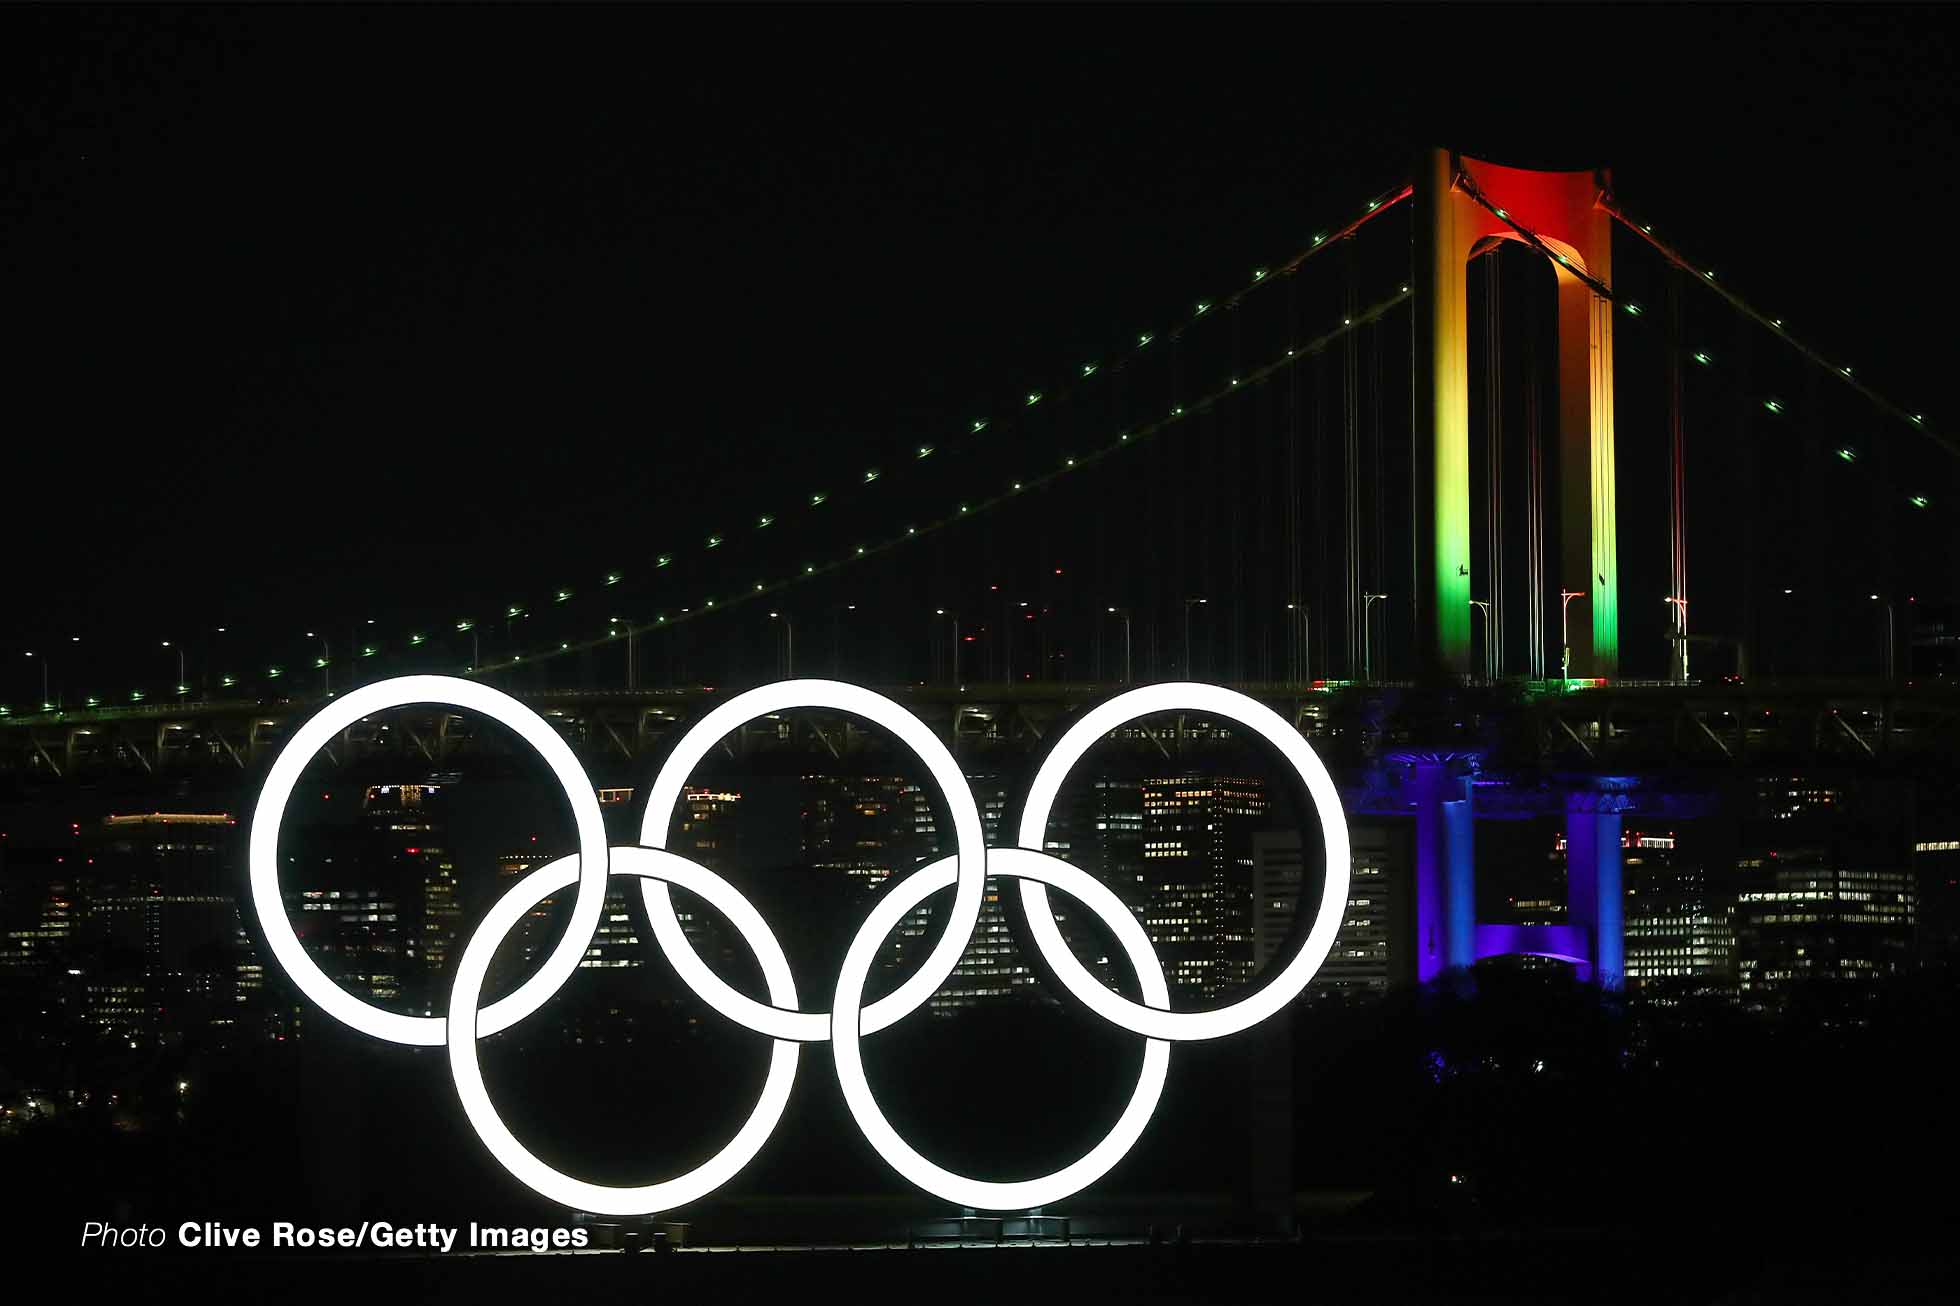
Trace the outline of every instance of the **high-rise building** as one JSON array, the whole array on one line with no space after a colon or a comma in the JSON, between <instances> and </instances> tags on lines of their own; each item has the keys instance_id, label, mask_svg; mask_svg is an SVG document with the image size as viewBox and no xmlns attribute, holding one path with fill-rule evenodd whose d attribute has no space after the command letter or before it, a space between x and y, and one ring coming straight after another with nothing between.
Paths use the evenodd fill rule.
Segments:
<instances>
[{"instance_id":1,"label":"high-rise building","mask_svg":"<svg viewBox=\"0 0 1960 1306\"><path fill-rule=\"evenodd\" d=\"M37 874L24 865L11 867L0 903L0 974L37 975L58 960L66 958L74 943L80 915L74 878L66 866L46 868L47 873Z\"/></svg>"},{"instance_id":2,"label":"high-rise building","mask_svg":"<svg viewBox=\"0 0 1960 1306\"><path fill-rule=\"evenodd\" d=\"M398 899L408 913L403 924L403 954L420 990L425 1015L440 1006L440 988L456 943L460 909L455 859L448 845L444 799L447 786L436 782L369 785L363 796L362 817L370 838L369 862L398 887Z\"/></svg>"},{"instance_id":3,"label":"high-rise building","mask_svg":"<svg viewBox=\"0 0 1960 1306\"><path fill-rule=\"evenodd\" d=\"M1018 946L1001 895L1019 892L1017 882L989 879L984 892L978 921L955 969L927 1002L929 1012L944 1016L978 1005L1003 1001L1034 1001L1046 996ZM950 893L943 893L905 915L886 946L883 963L888 975L908 973L931 949L951 899ZM950 831L942 839L936 815L923 787L910 784L906 794L916 851L920 861L952 851ZM1000 825L1008 802L1008 785L1000 777L970 774L966 779L980 811L984 840L990 847L1001 841Z\"/></svg>"},{"instance_id":4,"label":"high-rise building","mask_svg":"<svg viewBox=\"0 0 1960 1306\"><path fill-rule=\"evenodd\" d=\"M1628 829L1622 835L1625 953L1625 986L1629 992L1670 988L1732 991L1734 983L1734 930L1735 894L1732 886L1717 886L1700 858L1684 854L1676 830Z\"/></svg>"},{"instance_id":5,"label":"high-rise building","mask_svg":"<svg viewBox=\"0 0 1960 1306\"><path fill-rule=\"evenodd\" d=\"M739 846L740 792L724 788L687 787L679 800L670 846L673 852L725 876ZM605 901L595 932L579 968L597 970L635 970L648 964L652 942L641 930L640 881L635 877L610 876ZM570 902L569 893L548 895L532 908L499 950L491 971L497 984L513 984L529 973L555 945L564 924L557 919L559 902ZM718 920L676 897L675 913L687 938L704 957L720 957L728 942ZM494 860L498 898L519 878L561 854L528 850L502 854ZM599 789L602 808L622 808L632 793L630 789Z\"/></svg>"},{"instance_id":6,"label":"high-rise building","mask_svg":"<svg viewBox=\"0 0 1960 1306\"><path fill-rule=\"evenodd\" d=\"M1843 866L1825 847L1783 847L1743 856L1738 866L1740 888L1735 913L1735 940L1738 986L1745 1000L1762 1000L1795 983L1810 979L1871 980L1900 971L1910 963L1916 926L1915 889L1911 873L1902 867Z\"/></svg>"},{"instance_id":7,"label":"high-rise building","mask_svg":"<svg viewBox=\"0 0 1960 1306\"><path fill-rule=\"evenodd\" d=\"M1351 858L1348 897L1333 947L1307 989L1308 998L1333 997L1353 1000L1377 997L1403 981L1412 955L1406 936L1406 882L1410 873L1409 833L1403 826L1350 824L1349 831ZM1289 950L1305 912L1309 921L1319 902L1301 898L1306 889L1301 840L1295 831L1262 831L1253 836L1253 924L1255 975L1262 974Z\"/></svg>"},{"instance_id":8,"label":"high-rise building","mask_svg":"<svg viewBox=\"0 0 1960 1306\"><path fill-rule=\"evenodd\" d=\"M897 776L838 776L809 774L801 777L802 854L813 871L837 873L873 888L909 870L938 851L930 806L918 784Z\"/></svg>"},{"instance_id":9,"label":"high-rise building","mask_svg":"<svg viewBox=\"0 0 1960 1306\"><path fill-rule=\"evenodd\" d=\"M1942 827L1930 837L1921 836L1913 841L1911 861L1919 918L1918 951L1923 960L1960 957L1960 836L1960 830L1952 826L1950 817L1941 822Z\"/></svg>"},{"instance_id":10,"label":"high-rise building","mask_svg":"<svg viewBox=\"0 0 1960 1306\"><path fill-rule=\"evenodd\" d=\"M194 1029L223 1031L240 1025L240 967L248 961L231 867L236 820L227 813L154 812L109 816L81 839L81 937L87 941L79 960L90 1023L102 1031L138 1043L179 1036Z\"/></svg>"},{"instance_id":11,"label":"high-rise building","mask_svg":"<svg viewBox=\"0 0 1960 1306\"><path fill-rule=\"evenodd\" d=\"M1268 804L1262 782L1253 779L1182 777L1144 779L1140 792L1142 816L1140 909L1145 927L1157 947L1173 992L1206 1000L1240 988L1250 979L1254 964L1252 908L1252 834L1263 824Z\"/></svg>"},{"instance_id":12,"label":"high-rise building","mask_svg":"<svg viewBox=\"0 0 1960 1306\"><path fill-rule=\"evenodd\" d=\"M1756 779L1756 818L1774 822L1797 821L1830 816L1843 810L1849 795L1844 787L1819 778L1800 775L1765 775Z\"/></svg>"}]
</instances>

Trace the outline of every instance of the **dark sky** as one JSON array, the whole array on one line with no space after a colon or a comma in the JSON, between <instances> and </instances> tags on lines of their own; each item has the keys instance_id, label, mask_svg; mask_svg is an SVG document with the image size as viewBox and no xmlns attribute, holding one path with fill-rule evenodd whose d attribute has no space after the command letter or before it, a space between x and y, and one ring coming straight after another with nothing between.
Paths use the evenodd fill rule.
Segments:
<instances>
[{"instance_id":1,"label":"dark sky","mask_svg":"<svg viewBox=\"0 0 1960 1306\"><path fill-rule=\"evenodd\" d=\"M7 320L5 654L79 633L98 655L225 620L273 628L473 610L617 567L642 575L654 553L713 527L734 504L816 483L1152 322L1298 248L1317 223L1399 178L1413 146L1439 142L1519 165L1614 167L1620 197L1720 264L1730 283L1867 364L1865 376L1936 414L1947 361L1957 104L1952 18L1940 11L1626 8L923 8L832 11L444 8L9 9L0 14L0 302Z\"/></svg>"}]
</instances>

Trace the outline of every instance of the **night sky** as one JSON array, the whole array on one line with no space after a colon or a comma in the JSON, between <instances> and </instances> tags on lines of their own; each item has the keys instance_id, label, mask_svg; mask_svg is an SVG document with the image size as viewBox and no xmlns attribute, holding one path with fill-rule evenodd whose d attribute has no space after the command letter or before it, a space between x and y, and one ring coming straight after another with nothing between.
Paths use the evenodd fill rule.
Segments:
<instances>
[{"instance_id":1,"label":"night sky","mask_svg":"<svg viewBox=\"0 0 1960 1306\"><path fill-rule=\"evenodd\" d=\"M1931 11L1149 9L589 10L11 8L0 14L6 432L5 698L27 690L19 650L82 635L90 658L125 664L158 639L229 621L278 628L480 610L617 567L639 576L658 551L712 529L738 507L819 483L1155 322L1299 249L1318 223L1401 179L1413 147L1432 142L1523 166L1613 166L1620 198L1722 268L1727 283L1862 365L1861 376L1960 430L1960 410L1943 414L1958 100L1952 17Z\"/></svg>"}]
</instances>

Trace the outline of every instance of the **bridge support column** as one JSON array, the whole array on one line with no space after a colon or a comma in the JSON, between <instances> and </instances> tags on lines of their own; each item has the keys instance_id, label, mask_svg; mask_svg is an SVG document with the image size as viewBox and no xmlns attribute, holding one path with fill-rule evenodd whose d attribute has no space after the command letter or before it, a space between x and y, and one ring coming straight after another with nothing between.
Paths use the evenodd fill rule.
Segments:
<instances>
[{"instance_id":1,"label":"bridge support column","mask_svg":"<svg viewBox=\"0 0 1960 1306\"><path fill-rule=\"evenodd\" d=\"M1467 679L1471 670L1471 577L1467 285L1467 251L1478 233L1477 214L1454 191L1456 160L1448 150L1430 150L1419 159L1414 184L1414 329L1413 333L1415 556L1421 576L1414 597L1419 655L1425 674L1456 680Z\"/></svg>"},{"instance_id":2,"label":"bridge support column","mask_svg":"<svg viewBox=\"0 0 1960 1306\"><path fill-rule=\"evenodd\" d=\"M1414 176L1413 332L1415 556L1424 571L1414 594L1418 641L1428 674L1461 681L1470 675L1472 577L1468 387L1467 261L1500 240L1522 241L1551 258L1559 293L1559 455L1560 553L1550 566L1560 589L1578 590L1590 600L1570 633L1571 675L1610 677L1618 674L1617 514L1612 377L1612 307L1580 275L1611 285L1611 216L1597 204L1605 185L1604 173L1536 171L1503 167L1438 149L1423 152Z\"/></svg>"},{"instance_id":3,"label":"bridge support column","mask_svg":"<svg viewBox=\"0 0 1960 1306\"><path fill-rule=\"evenodd\" d=\"M1624 909L1622 827L1627 798L1624 793L1584 790L1569 795L1566 821L1569 924L1584 929L1588 937L1593 979L1605 988L1620 988L1624 978Z\"/></svg>"},{"instance_id":4,"label":"bridge support column","mask_svg":"<svg viewBox=\"0 0 1960 1306\"><path fill-rule=\"evenodd\" d=\"M1415 861L1417 958L1416 975L1418 983L1427 983L1450 969L1470 966L1476 957L1474 854L1474 825L1470 786L1470 758L1454 754L1426 755L1414 763L1413 783L1416 795Z\"/></svg>"}]
</instances>

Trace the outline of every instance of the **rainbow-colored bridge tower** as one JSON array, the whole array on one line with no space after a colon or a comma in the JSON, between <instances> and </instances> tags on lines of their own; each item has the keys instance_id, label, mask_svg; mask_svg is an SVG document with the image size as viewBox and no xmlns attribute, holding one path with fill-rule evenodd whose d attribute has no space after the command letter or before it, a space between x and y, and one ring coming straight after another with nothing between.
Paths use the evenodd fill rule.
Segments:
<instances>
[{"instance_id":1,"label":"rainbow-colored bridge tower","mask_svg":"<svg viewBox=\"0 0 1960 1306\"><path fill-rule=\"evenodd\" d=\"M1617 545L1611 304L1599 291L1611 284L1611 217L1599 202L1611 188L1605 171L1549 172L1504 167L1440 149L1424 153L1415 170L1414 388L1417 557L1431 559L1431 581L1417 597L1417 634L1431 674L1461 680L1471 675L1471 548L1467 264L1500 240L1516 240L1547 255L1558 281L1558 494L1561 539L1554 577L1562 590L1583 594L1587 613L1572 613L1569 677L1613 677L1618 667Z\"/></svg>"}]
</instances>

